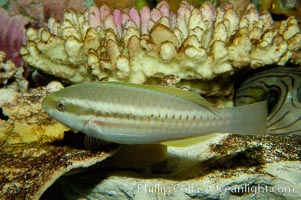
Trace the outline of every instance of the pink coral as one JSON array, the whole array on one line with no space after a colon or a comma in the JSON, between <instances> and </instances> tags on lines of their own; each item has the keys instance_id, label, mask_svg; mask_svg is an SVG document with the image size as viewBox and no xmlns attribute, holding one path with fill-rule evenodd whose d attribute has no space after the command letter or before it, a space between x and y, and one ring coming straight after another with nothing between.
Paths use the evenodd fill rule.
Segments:
<instances>
[{"instance_id":1,"label":"pink coral","mask_svg":"<svg viewBox=\"0 0 301 200\"><path fill-rule=\"evenodd\" d=\"M79 12L84 11L85 7L84 4L84 0L58 0L54 1L44 0L42 2L43 6L44 16L45 19L50 19L48 18L52 17L58 20L62 19L64 10L67 9L72 8L78 11Z\"/></svg>"},{"instance_id":2,"label":"pink coral","mask_svg":"<svg viewBox=\"0 0 301 200\"><path fill-rule=\"evenodd\" d=\"M134 7L136 4L136 0L126 0L120 1L104 0L95 0L95 4L100 7L100 6L107 5L111 8L115 9L119 8L117 9L122 9Z\"/></svg>"},{"instance_id":3,"label":"pink coral","mask_svg":"<svg viewBox=\"0 0 301 200\"><path fill-rule=\"evenodd\" d=\"M4 51L6 54L8 59L13 61L16 65L20 65L24 64L19 54L19 50L20 46L25 44L26 43L25 34L25 26L28 22L28 19L24 17L19 15L11 17L8 15L7 11L0 7L0 23L2 28L0 30L0 51Z\"/></svg>"}]
</instances>

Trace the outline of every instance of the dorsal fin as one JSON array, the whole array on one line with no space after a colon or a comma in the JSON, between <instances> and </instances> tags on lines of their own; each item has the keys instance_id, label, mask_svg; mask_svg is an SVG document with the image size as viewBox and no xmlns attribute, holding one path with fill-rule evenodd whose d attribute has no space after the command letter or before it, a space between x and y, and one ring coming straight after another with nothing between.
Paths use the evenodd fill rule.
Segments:
<instances>
[{"instance_id":1,"label":"dorsal fin","mask_svg":"<svg viewBox=\"0 0 301 200\"><path fill-rule=\"evenodd\" d=\"M196 93L188 91L183 90L178 88L174 88L165 86L155 85L151 85L137 84L121 82L106 82L106 84L119 85L136 88L140 88L149 90L153 90L162 92L170 94L187 100L203 106L213 106L201 96Z\"/></svg>"}]
</instances>

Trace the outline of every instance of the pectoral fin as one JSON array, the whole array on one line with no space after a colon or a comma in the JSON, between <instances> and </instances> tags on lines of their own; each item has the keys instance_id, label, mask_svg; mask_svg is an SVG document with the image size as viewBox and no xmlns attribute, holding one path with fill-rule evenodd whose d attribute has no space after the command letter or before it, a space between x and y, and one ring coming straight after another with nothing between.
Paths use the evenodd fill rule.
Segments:
<instances>
[{"instance_id":1,"label":"pectoral fin","mask_svg":"<svg viewBox=\"0 0 301 200\"><path fill-rule=\"evenodd\" d=\"M109 144L110 142L105 141L94 137L92 136L86 135L84 141L85 148L88 150L93 150L98 149L103 146Z\"/></svg>"}]
</instances>

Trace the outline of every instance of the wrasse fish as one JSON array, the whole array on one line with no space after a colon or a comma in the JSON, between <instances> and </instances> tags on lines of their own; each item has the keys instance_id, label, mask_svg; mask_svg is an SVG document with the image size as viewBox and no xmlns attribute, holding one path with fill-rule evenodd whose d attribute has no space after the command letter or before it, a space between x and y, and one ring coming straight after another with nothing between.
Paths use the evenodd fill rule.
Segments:
<instances>
[{"instance_id":1,"label":"wrasse fish","mask_svg":"<svg viewBox=\"0 0 301 200\"><path fill-rule=\"evenodd\" d=\"M95 82L75 85L68 87L49 95L43 100L42 105L43 109L50 115L62 123L76 131L80 131L91 137L97 138L105 141L123 144L138 144L161 143L174 146L186 146L197 142L205 138L205 134L216 133L261 134L265 134L266 130L266 122L267 110L265 101L254 104L239 107L218 109L212 106L198 94L179 89L160 86L140 85L127 83L107 82Z\"/></svg>"},{"instance_id":2,"label":"wrasse fish","mask_svg":"<svg viewBox=\"0 0 301 200\"><path fill-rule=\"evenodd\" d=\"M267 130L270 134L301 134L301 69L293 67L277 67L275 68L266 70L255 74L251 76L240 85L237 90L235 96L235 105L241 106L266 100L268 105Z\"/></svg>"}]
</instances>

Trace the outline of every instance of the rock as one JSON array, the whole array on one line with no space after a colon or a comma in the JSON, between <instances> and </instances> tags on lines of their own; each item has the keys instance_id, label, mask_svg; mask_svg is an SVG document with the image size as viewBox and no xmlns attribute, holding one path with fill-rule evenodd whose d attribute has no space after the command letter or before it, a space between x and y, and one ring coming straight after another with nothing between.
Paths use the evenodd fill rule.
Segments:
<instances>
[{"instance_id":1,"label":"rock","mask_svg":"<svg viewBox=\"0 0 301 200\"><path fill-rule=\"evenodd\" d=\"M206 142L188 147L180 148L173 147L168 149L169 157L167 161L158 165L152 166L152 173L138 172L126 170L113 170L100 171L94 170L79 174L60 178L46 194L50 195L54 188L59 189L63 197L67 199L89 198L90 199L243 199L298 199L301 195L301 186L300 182L301 174L301 165L300 136L292 136L274 135L262 137L244 137L236 135L224 135L218 135L214 138Z\"/></svg>"}]
</instances>

